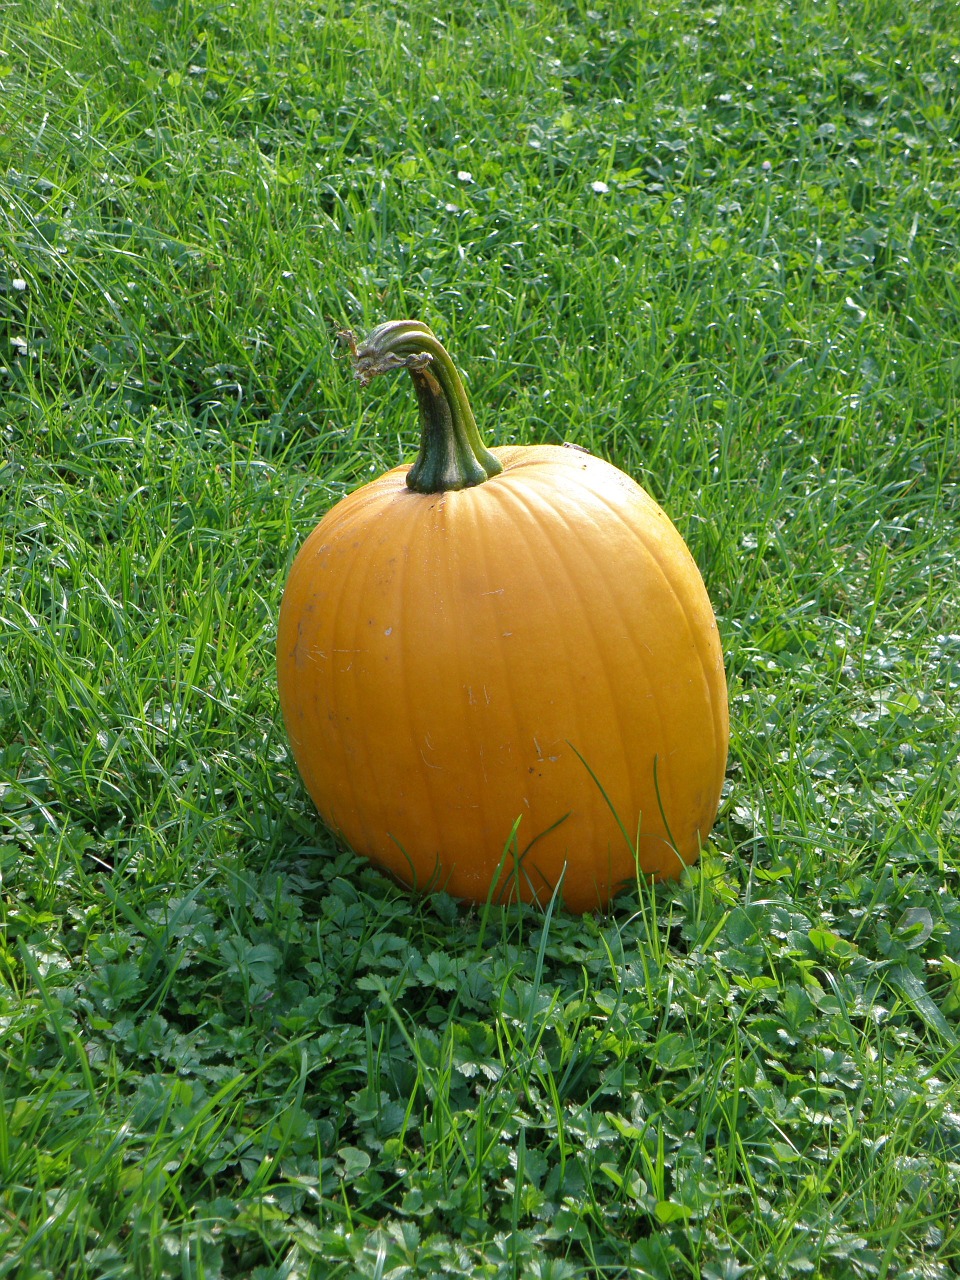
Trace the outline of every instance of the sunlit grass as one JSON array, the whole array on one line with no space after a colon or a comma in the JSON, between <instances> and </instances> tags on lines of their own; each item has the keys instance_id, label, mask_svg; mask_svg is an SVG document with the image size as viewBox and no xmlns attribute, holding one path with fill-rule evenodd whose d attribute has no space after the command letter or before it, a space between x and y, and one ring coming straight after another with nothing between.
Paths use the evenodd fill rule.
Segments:
<instances>
[{"instance_id":1,"label":"sunlit grass","mask_svg":"<svg viewBox=\"0 0 960 1280\"><path fill-rule=\"evenodd\" d=\"M509 1277L949 1277L960 1260L960 911L958 322L960 41L953 4L540 4L270 3L120 5L39 0L0 12L0 1275L94 1277L485 1275ZM415 407L400 380L362 394L339 359L334 334L407 314L430 322L457 360L488 442L571 440L611 459L649 487L689 540L718 613L731 690L732 748L724 808L700 867L678 886L637 886L606 919L408 898L320 831L287 753L277 706L272 654L279 596L296 545L343 492L414 452Z\"/></svg>"}]
</instances>

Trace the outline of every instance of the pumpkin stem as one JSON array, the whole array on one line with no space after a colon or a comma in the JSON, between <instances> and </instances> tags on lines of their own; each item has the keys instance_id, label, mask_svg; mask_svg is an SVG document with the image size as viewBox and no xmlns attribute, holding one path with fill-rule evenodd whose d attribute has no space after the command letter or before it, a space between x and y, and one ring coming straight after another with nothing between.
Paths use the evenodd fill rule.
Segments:
<instances>
[{"instance_id":1,"label":"pumpkin stem","mask_svg":"<svg viewBox=\"0 0 960 1280\"><path fill-rule=\"evenodd\" d=\"M408 487L417 493L432 494L475 486L502 472L502 465L484 445L460 377L448 353L426 325L416 320L389 321L375 328L359 345L352 334L344 331L339 337L349 345L358 379L364 387L376 376L405 367L413 380L420 412L421 440L418 456L405 479Z\"/></svg>"}]
</instances>

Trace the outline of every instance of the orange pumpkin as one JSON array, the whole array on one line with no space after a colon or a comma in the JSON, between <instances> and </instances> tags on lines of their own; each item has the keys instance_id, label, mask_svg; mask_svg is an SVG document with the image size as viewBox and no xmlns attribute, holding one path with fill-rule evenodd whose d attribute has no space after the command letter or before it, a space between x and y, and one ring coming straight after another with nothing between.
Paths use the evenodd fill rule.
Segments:
<instances>
[{"instance_id":1,"label":"orange pumpkin","mask_svg":"<svg viewBox=\"0 0 960 1280\"><path fill-rule=\"evenodd\" d=\"M430 329L416 321L380 325L353 353L361 383L391 369L407 369L415 382L423 439L415 465L395 468L350 494L327 513L303 545L289 574L278 623L278 682L283 716L299 771L324 821L355 850L419 891L437 887L466 900L519 896L546 902L559 883L566 906L577 911L599 908L639 874L670 878L696 859L717 814L728 744L728 713L723 661L714 615L694 559L663 510L621 470L577 448L550 446L484 448L457 371Z\"/></svg>"}]
</instances>

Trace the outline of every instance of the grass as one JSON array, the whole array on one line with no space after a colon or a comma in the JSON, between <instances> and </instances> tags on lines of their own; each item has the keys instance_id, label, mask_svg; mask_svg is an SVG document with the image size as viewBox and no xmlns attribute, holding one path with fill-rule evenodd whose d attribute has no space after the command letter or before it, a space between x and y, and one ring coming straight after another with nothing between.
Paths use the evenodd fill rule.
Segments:
<instances>
[{"instance_id":1,"label":"grass","mask_svg":"<svg viewBox=\"0 0 960 1280\"><path fill-rule=\"evenodd\" d=\"M960 32L946 0L646 4L342 2L130 3L30 0L0 11L0 1277L651 1277L937 1279L960 1273L960 454L956 389L960 365ZM728 661L734 734L724 807L702 864L683 883L627 894L604 919L508 908L471 912L442 895L413 901L324 835L296 778L278 719L271 651L283 578L298 543L340 494L414 451L415 411L400 380L361 396L337 357L333 331L412 313L432 324L459 362L488 442L572 440L618 463L662 501L695 552L716 607Z\"/></svg>"}]
</instances>

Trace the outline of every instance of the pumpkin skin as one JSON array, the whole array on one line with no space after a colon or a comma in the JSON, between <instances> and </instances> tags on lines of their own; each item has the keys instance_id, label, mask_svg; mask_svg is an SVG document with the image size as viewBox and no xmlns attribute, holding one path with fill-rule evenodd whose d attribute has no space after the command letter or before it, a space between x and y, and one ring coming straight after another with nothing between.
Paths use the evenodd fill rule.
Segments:
<instances>
[{"instance_id":1,"label":"pumpkin skin","mask_svg":"<svg viewBox=\"0 0 960 1280\"><path fill-rule=\"evenodd\" d=\"M477 902L514 895L546 904L558 883L566 906L577 912L605 907L611 896L640 874L671 878L696 859L718 813L729 731L723 658L713 612L695 561L663 510L631 478L597 457L563 446L491 449L501 472L463 489L420 494L407 487L408 466L397 467L344 498L324 517L300 549L289 575L280 612L277 651L281 709L296 763L320 815L351 847L406 884Z\"/></svg>"}]
</instances>

